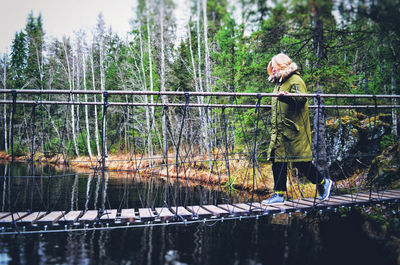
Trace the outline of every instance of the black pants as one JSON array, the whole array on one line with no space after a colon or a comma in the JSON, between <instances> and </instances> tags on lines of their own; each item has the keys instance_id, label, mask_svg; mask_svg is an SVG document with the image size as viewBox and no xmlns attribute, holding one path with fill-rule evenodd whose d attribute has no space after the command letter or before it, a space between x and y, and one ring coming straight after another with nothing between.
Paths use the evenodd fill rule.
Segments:
<instances>
[{"instance_id":1,"label":"black pants","mask_svg":"<svg viewBox=\"0 0 400 265\"><path fill-rule=\"evenodd\" d=\"M274 191L286 191L287 173L287 168L288 162L273 162L272 167L274 179ZM299 170L300 174L305 175L313 184L317 184L322 183L323 177L318 171L314 165L311 161L309 162L293 162L293 167L295 167Z\"/></svg>"}]
</instances>

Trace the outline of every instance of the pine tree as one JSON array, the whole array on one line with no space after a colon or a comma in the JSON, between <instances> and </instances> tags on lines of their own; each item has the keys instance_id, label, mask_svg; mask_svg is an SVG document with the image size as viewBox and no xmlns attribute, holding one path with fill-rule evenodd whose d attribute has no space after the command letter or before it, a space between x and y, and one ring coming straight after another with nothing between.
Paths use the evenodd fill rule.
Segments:
<instances>
[{"instance_id":1,"label":"pine tree","mask_svg":"<svg viewBox=\"0 0 400 265\"><path fill-rule=\"evenodd\" d=\"M13 42L11 53L11 58L12 84L12 88L22 88L25 84L26 77L25 75L27 63L27 55L26 36L23 31L18 32L20 33L16 32Z\"/></svg>"}]
</instances>

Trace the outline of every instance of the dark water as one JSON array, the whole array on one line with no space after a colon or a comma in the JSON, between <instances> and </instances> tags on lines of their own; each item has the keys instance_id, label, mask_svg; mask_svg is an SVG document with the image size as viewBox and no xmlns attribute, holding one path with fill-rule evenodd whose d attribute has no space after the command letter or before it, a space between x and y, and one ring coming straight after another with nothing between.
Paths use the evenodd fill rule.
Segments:
<instances>
[{"instance_id":1,"label":"dark water","mask_svg":"<svg viewBox=\"0 0 400 265\"><path fill-rule=\"evenodd\" d=\"M11 236L0 235L0 264L236 264L397 264L400 248L399 205L393 204L384 208L370 209L374 214L367 215L363 214L366 210L361 208L343 209L336 212L311 213L306 216L297 214L289 215L264 216L257 219L235 220L205 224L176 225L96 231L13 235ZM52 168L45 169L41 168L35 174L48 175L38 178L16 177L13 181L11 198L15 209L24 210L30 209L34 210L53 209L93 209L99 201L100 186L96 176L76 175L67 170L57 171ZM133 180L124 176L120 178L108 178L105 202L113 207L139 207L146 199L151 205L161 203L167 191L163 182ZM200 199L212 201L223 196L214 190L206 191L198 187L191 187L189 191ZM8 207L8 179L3 177L1 188L2 209ZM28 176L31 170L23 164L15 168L14 176ZM6 167L2 164L0 172L5 172ZM59 177L48 177L57 174L67 176ZM185 200L186 193L181 193L181 199Z\"/></svg>"}]
</instances>

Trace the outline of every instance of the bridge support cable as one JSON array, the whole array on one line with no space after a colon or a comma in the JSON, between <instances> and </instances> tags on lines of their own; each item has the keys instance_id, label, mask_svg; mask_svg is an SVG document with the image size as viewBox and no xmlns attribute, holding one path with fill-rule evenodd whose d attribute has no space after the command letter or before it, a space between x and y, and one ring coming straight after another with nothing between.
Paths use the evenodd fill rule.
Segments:
<instances>
[{"instance_id":1,"label":"bridge support cable","mask_svg":"<svg viewBox=\"0 0 400 265\"><path fill-rule=\"evenodd\" d=\"M168 123L168 117L167 113L170 105L156 105L159 106L163 106L162 115L157 114L157 117L163 117L160 121L152 119L152 125L161 127L161 122L163 123L165 128L162 132L164 142L158 150L158 141L154 137L153 145L157 151L161 151L163 155L159 161L164 161L159 165L148 166L146 165L141 166L136 164L133 171L135 175L139 172L149 172L154 169L159 168L166 168L167 180L165 192L165 199L164 204L168 207L172 207L171 203L173 204L172 200L175 199L176 207L188 204L186 203L192 199L186 196L183 203L181 193L183 194L182 181L188 181L187 190L189 190L189 174L186 165L189 164L189 170L195 153L191 150L196 143L195 141L197 137L189 129L192 121L195 120L194 124L197 125L197 116L193 119L192 115L194 111L190 111L191 103L190 105L191 93L185 93L185 104L178 105L182 108L177 111L177 123L181 127L175 126L175 128ZM224 174L226 172L228 179L227 189L222 191L228 191L230 199L226 201L232 202L232 187L233 181L232 176L234 176L235 164L229 161L235 158L235 153L228 150L230 149L228 127L229 119L226 115L230 113L226 104L220 104L220 105L222 112L210 110L210 116L207 117L207 120L211 120L212 125L210 128L213 134L212 139L214 147L213 152L213 157L208 160L202 158L194 160L200 161L204 160L218 165L213 173L213 181L218 182L220 188L216 197L214 195L213 199L217 198L214 204L218 204L218 196L221 196L223 181L226 181ZM107 163L111 169L110 161L108 158L108 152L113 146L114 142L118 141L117 138L122 126L127 122L125 118L130 107L136 108L136 105L130 105L125 103L125 110L123 115L120 119L119 123L112 121L111 123L111 117L113 118L117 117L116 112L119 116L121 111L113 112L109 108L112 103L109 96L113 94L108 91L103 91L104 101L99 103L103 104L102 123L102 153L98 169L101 165L101 178L99 178L101 196L100 200L95 203L94 209L97 208L99 217L100 217L106 208L105 206L107 201L106 191L107 183L105 179L108 168L107 167ZM257 188L264 179L258 179L258 174L257 169L261 173L260 167L264 166L258 162L262 155L258 155L260 144L260 137L264 140L263 133L265 133L262 123L263 123L263 105L261 105L263 94L259 93L257 96L257 103L251 105L254 110L251 110L254 122L252 125L247 124L242 126L243 138L246 142L240 147L248 146L248 152L249 162L247 166L246 176L248 183L248 190L250 190L251 178L253 179L251 197L251 204L253 204L257 195ZM30 141L31 152L29 161L32 163L31 170L31 176L36 175L35 169L33 163L35 152L38 152L39 135L35 132L40 130L39 125L39 121L36 121L39 109L37 109L37 105L46 103L42 102L37 102L32 106L31 127L31 131L27 130L23 139L24 147L29 146ZM171 175L169 171L170 167L169 159L171 159L168 154L169 144L174 145L175 149L176 182L177 188L175 198L171 195L173 188L170 187L170 180ZM132 135L134 143L133 144L133 151L135 156L135 160L137 159L136 152L140 153L144 146L146 146L146 141L140 141L140 138L136 144L134 127L137 123L133 123L133 131ZM21 138L22 132L15 133L14 130L18 130L20 122L20 113L18 108L18 114L12 122L13 125L11 137L15 136L12 142L16 139ZM377 100L378 97L371 97L374 101L375 116L370 124L368 123L369 126L373 126L374 131L379 128L377 112L379 107ZM373 179L370 183L370 193L379 188L380 179ZM316 115L317 115L326 108L319 103L316 106ZM144 158L142 152L141 162L146 159L158 161L156 157L152 156L153 157ZM17 97L13 98L13 107L15 110L18 105ZM14 143L12 149L13 153L12 158L12 163L14 163L15 152ZM152 209L156 200L155 198L152 204L144 203ZM241 120L243 115L238 115L232 119ZM324 97L320 95L315 96L317 101ZM169 132L171 136L175 135L179 137L167 138ZM338 113L339 111L338 103L335 108ZM67 105L68 107L79 102L70 102L72 105ZM111 141L107 141L107 132L108 134ZM173 116L171 115L171 122L174 124ZM316 193L315 191L314 204L316 203ZM170 164L174 165L173 157ZM358 106L356 101L352 106ZM254 126L254 131L252 132L251 126ZM29 139L29 134L33 135L31 139ZM13 110L12 114L17 113L17 111ZM372 109L370 105L367 111ZM171 126L174 131L174 134L171 131ZM154 196L154 190L150 191ZM67 113L65 114L66 119L68 119ZM251 138L254 139L247 141L245 140ZM357 99L355 96L350 99ZM59 117L61 122L63 117ZM10 177L10 181L15 178ZM28 119L28 113L25 119ZM209 178L211 181L211 172ZM140 122L140 118L136 119L141 123ZM12 203L11 197L9 202ZM315 128L319 131L319 127ZM114 131L116 127L116 131L114 135ZM224 173L224 165L226 170ZM32 195L34 189L32 187ZM215 188L210 194L216 190ZM116 106L123 106L121 105L113 105ZM155 129L153 127L153 134ZM135 147L137 143L138 148ZM317 160L319 158L317 153ZM216 177L218 173L218 180ZM239 107L234 109L239 109ZM341 122L339 118L339 123Z\"/></svg>"}]
</instances>

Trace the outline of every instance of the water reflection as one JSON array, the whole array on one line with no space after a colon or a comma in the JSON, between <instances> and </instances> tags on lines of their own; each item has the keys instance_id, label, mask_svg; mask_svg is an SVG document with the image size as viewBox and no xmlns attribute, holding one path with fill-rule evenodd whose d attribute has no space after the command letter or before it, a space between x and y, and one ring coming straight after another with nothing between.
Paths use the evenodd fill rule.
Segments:
<instances>
[{"instance_id":1,"label":"water reflection","mask_svg":"<svg viewBox=\"0 0 400 265\"><path fill-rule=\"evenodd\" d=\"M364 215L357 209L304 216L295 214L290 215L263 216L258 219L245 219L212 224L177 225L110 230L16 235L10 236L0 236L0 263L19 264L364 264L395 264L400 252L399 239L400 235L399 206L393 203L387 211L395 211L383 232L372 232L365 227L377 227L381 224ZM164 182L151 178L143 178L126 175L115 178L110 175L105 174L106 190L101 198L101 175L79 175L64 169L60 171L49 168L51 174L38 168L34 170L44 175L33 178L22 177L30 173L31 168L16 165L14 173L16 177L13 181L13 194L9 193L10 184L8 176L9 167L0 164L0 172L5 172L0 181L1 193L1 209L8 209L8 202L12 200L14 209L55 210L92 209L101 206L113 208L123 208L162 205L169 191ZM182 189L181 198L189 203L195 200L210 203L217 198L223 197L214 190L208 190L200 186L190 188L189 193ZM62 175L62 177L47 177L53 175ZM184 198L188 193L192 198Z\"/></svg>"},{"instance_id":2,"label":"water reflection","mask_svg":"<svg viewBox=\"0 0 400 265\"><path fill-rule=\"evenodd\" d=\"M0 254L3 260L10 259L9 264L130 264L322 264L395 264L396 255L390 254L384 242L375 240L368 236L362 229L362 223L366 221L363 217L356 212L350 212L345 219L338 214L329 213L322 218L297 216L276 216L278 222L271 216L248 220L227 221L210 226L200 224L185 226L172 226L137 228L132 228L117 230L92 231L34 235L22 235L2 237L0 241ZM282 223L280 219L289 218L288 222Z\"/></svg>"},{"instance_id":3,"label":"water reflection","mask_svg":"<svg viewBox=\"0 0 400 265\"><path fill-rule=\"evenodd\" d=\"M16 163L13 167L13 177L11 177L10 166L6 164L0 164L0 170L3 176L0 180L0 192L1 196L0 207L2 211L24 211L85 210L102 208L103 209L114 209L131 208L171 206L178 202L184 205L212 204L216 201L220 202L227 197L227 193L201 185L182 186L178 189L173 183L168 185L165 180L155 177L142 176L138 174L119 172L105 172L104 181L101 172L89 174L76 173L67 168L57 168L49 166L38 167L31 164Z\"/></svg>"}]
</instances>

